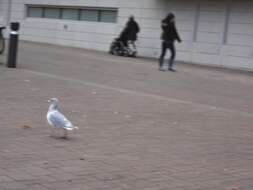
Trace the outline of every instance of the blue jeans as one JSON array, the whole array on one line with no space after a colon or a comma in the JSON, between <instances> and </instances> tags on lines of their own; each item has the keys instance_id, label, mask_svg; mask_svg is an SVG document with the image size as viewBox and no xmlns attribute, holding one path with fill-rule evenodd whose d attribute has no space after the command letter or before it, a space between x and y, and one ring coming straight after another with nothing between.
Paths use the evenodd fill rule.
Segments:
<instances>
[{"instance_id":1,"label":"blue jeans","mask_svg":"<svg viewBox=\"0 0 253 190\"><path fill-rule=\"evenodd\" d=\"M164 57L166 54L167 49L169 49L171 53L171 56L169 60L169 69L173 69L172 68L174 64L174 60L176 55L175 45L174 47L174 42L167 41L163 41L162 44L162 51L159 61L159 66L162 67L164 62Z\"/></svg>"}]
</instances>

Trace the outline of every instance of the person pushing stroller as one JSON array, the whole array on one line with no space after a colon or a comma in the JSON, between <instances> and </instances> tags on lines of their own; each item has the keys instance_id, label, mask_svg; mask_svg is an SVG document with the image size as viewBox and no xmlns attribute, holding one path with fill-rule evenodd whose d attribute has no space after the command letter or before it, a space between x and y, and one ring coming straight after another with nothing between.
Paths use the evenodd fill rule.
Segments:
<instances>
[{"instance_id":1,"label":"person pushing stroller","mask_svg":"<svg viewBox=\"0 0 253 190\"><path fill-rule=\"evenodd\" d=\"M134 16L130 16L128 22L127 22L125 27L121 33L120 33L119 37L114 40L111 45L110 49L110 53L112 54L128 56L136 56L137 50L136 52L136 47L135 42L137 39L137 35L140 31L140 29L138 23L135 21Z\"/></svg>"}]
</instances>

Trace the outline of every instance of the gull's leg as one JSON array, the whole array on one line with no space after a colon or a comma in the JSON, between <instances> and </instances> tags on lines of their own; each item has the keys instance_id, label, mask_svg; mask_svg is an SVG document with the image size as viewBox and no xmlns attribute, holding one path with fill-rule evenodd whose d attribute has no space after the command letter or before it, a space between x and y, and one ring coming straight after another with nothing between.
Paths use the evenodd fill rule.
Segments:
<instances>
[{"instance_id":1,"label":"gull's leg","mask_svg":"<svg viewBox=\"0 0 253 190\"><path fill-rule=\"evenodd\" d=\"M67 140L68 136L68 130L64 129L64 138L66 138Z\"/></svg>"},{"instance_id":2,"label":"gull's leg","mask_svg":"<svg viewBox=\"0 0 253 190\"><path fill-rule=\"evenodd\" d=\"M55 128L53 127L51 127L51 132L50 136L53 137L55 136Z\"/></svg>"}]
</instances>

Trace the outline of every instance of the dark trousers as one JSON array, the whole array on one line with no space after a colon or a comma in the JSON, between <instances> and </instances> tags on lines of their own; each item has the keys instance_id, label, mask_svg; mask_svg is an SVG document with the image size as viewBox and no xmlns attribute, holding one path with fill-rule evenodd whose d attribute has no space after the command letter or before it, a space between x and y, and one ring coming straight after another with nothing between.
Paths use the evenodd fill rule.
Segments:
<instances>
[{"instance_id":1,"label":"dark trousers","mask_svg":"<svg viewBox=\"0 0 253 190\"><path fill-rule=\"evenodd\" d=\"M171 56L169 60L169 68L172 68L174 64L174 60L176 55L176 51L175 49L174 42L163 41L162 44L162 50L161 55L159 61L159 66L162 67L164 62L164 57L166 54L167 49L169 49L171 53Z\"/></svg>"}]
</instances>

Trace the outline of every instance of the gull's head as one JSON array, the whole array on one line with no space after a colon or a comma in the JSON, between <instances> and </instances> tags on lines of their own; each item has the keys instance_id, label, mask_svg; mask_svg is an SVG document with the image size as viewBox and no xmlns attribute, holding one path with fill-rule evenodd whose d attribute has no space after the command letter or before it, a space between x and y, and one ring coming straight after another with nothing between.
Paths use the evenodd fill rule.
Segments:
<instances>
[{"instance_id":1,"label":"gull's head","mask_svg":"<svg viewBox=\"0 0 253 190\"><path fill-rule=\"evenodd\" d=\"M51 104L49 109L57 109L58 107L59 100L56 98L51 98L47 101Z\"/></svg>"},{"instance_id":2,"label":"gull's head","mask_svg":"<svg viewBox=\"0 0 253 190\"><path fill-rule=\"evenodd\" d=\"M50 103L57 104L59 103L59 100L56 98L51 98L47 101Z\"/></svg>"}]
</instances>

